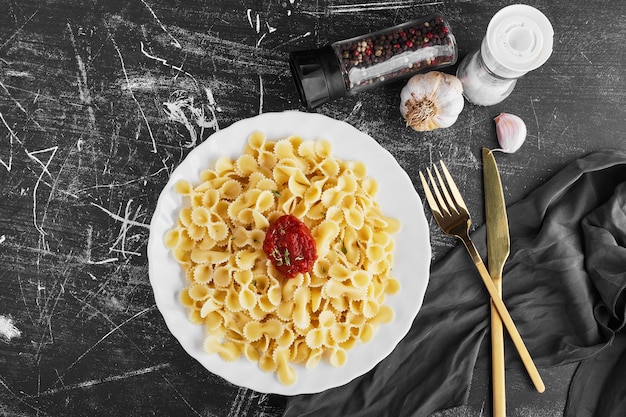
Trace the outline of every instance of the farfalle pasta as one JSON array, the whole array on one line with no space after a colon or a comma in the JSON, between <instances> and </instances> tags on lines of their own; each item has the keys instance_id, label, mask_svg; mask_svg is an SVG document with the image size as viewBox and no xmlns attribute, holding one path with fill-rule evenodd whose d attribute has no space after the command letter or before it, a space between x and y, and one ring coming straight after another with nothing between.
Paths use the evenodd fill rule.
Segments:
<instances>
[{"instance_id":1,"label":"farfalle pasta","mask_svg":"<svg viewBox=\"0 0 626 417\"><path fill-rule=\"evenodd\" d=\"M399 282L391 276L394 246L393 235L401 226L398 220L384 216L375 198L378 190L377 182L367 175L367 167L359 161L346 161L333 157L331 143L325 140L304 140L297 136L271 142L259 131L251 134L241 156L234 160L224 157L218 159L213 168L202 171L198 186L182 179L174 188L185 199L176 225L165 234L164 241L183 270L187 281L179 296L181 303L188 309L190 321L205 326L207 333L203 348L209 353L218 353L225 361L233 361L243 356L267 372L275 372L280 382L289 386L297 380L296 363L310 369L324 359L334 366L341 366L347 361L347 351L356 344L370 341L379 325L393 320L394 312L385 302L385 296L399 292ZM310 272L300 273L289 280L282 276L263 251L265 232L272 221L286 214L294 215L308 227L315 242L317 257Z\"/></svg>"}]
</instances>

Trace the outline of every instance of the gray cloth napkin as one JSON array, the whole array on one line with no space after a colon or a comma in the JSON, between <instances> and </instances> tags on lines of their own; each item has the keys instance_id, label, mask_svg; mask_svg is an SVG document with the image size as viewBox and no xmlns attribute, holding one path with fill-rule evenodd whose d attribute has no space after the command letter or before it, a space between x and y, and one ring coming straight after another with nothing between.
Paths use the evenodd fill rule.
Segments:
<instances>
[{"instance_id":1,"label":"gray cloth napkin","mask_svg":"<svg viewBox=\"0 0 626 417\"><path fill-rule=\"evenodd\" d=\"M537 365L541 367L587 360L601 360L604 353L609 352L616 335L624 326L626 307L626 152L607 151L593 153L570 164L523 200L508 207L511 241L511 255L504 269L504 299ZM409 332L392 353L371 371L343 386L315 394L294 396L288 399L285 416L334 416L349 417L364 416L425 417L434 411L463 404L467 398L474 365L488 353L479 349L488 332L489 318L489 297L464 248L457 246L444 259L433 265L424 303ZM590 404L591 414L579 414L571 396L568 417L623 416L626 372L611 376L609 366L604 374L596 372L596 385L587 384L589 373L598 368L583 361L572 384L572 392L591 391L582 401L603 403L600 414L593 414L598 406ZM622 387L601 395L598 381L604 378L620 378ZM485 226L475 230L472 236L482 256L486 259ZM507 366L521 366L511 345L507 350ZM612 360L626 368L626 358ZM610 386L620 384L615 379Z\"/></svg>"}]
</instances>

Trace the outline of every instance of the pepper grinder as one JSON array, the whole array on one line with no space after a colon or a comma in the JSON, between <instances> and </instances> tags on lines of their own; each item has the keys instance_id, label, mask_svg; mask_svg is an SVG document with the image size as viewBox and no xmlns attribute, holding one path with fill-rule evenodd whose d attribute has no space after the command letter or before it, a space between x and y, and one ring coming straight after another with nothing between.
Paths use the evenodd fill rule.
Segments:
<instances>
[{"instance_id":1,"label":"pepper grinder","mask_svg":"<svg viewBox=\"0 0 626 417\"><path fill-rule=\"evenodd\" d=\"M455 38L446 19L442 15L434 14L372 33L327 44L322 48L290 52L289 57L290 67L302 104L310 110L334 99L364 91L382 84L405 78L417 73L455 64L457 60L457 47Z\"/></svg>"},{"instance_id":2,"label":"pepper grinder","mask_svg":"<svg viewBox=\"0 0 626 417\"><path fill-rule=\"evenodd\" d=\"M518 78L544 64L552 53L553 41L553 29L550 22L544 14L535 8L527 5L517 4L505 7L495 14L491 19L479 50L469 53L460 63L456 73L463 86L465 98L475 105L488 106L496 104L508 97L515 87Z\"/></svg>"}]
</instances>

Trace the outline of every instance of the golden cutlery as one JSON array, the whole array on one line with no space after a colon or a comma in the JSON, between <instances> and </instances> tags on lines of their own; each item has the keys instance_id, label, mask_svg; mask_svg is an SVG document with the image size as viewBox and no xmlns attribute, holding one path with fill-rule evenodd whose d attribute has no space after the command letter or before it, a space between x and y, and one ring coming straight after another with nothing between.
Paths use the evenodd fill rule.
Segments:
<instances>
[{"instance_id":1,"label":"golden cutlery","mask_svg":"<svg viewBox=\"0 0 626 417\"><path fill-rule=\"evenodd\" d=\"M485 209L489 273L499 295L502 296L502 278L503 268L510 251L510 239L508 229L508 221L501 181L494 155L489 149L483 148L482 152L483 164L483 181ZM492 379L492 400L493 408L492 412L494 417L506 417L505 365L504 354L504 337L502 321L495 307L491 302L491 311Z\"/></svg>"},{"instance_id":2,"label":"golden cutlery","mask_svg":"<svg viewBox=\"0 0 626 417\"><path fill-rule=\"evenodd\" d=\"M514 344L527 371L538 392L543 392L545 387L536 367L515 325L484 264L475 246L469 236L469 228L471 224L471 219L463 199L458 189L444 163L440 160L441 168L447 181L443 180L436 166L433 166L439 186L433 177L431 171L427 167L427 172L434 192L431 192L429 185L421 171L419 173L426 198L436 221L444 233L457 238L462 241L478 271L497 311Z\"/></svg>"}]
</instances>

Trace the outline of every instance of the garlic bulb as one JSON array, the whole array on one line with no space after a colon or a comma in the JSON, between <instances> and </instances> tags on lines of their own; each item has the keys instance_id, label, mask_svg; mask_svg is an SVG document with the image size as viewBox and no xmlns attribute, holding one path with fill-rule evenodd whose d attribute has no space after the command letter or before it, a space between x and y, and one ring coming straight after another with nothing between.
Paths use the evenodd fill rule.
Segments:
<instances>
[{"instance_id":1,"label":"garlic bulb","mask_svg":"<svg viewBox=\"0 0 626 417\"><path fill-rule=\"evenodd\" d=\"M525 140L527 132L526 126L523 120L519 117L515 115L507 113L501 113L494 118L496 125L496 133L500 148L494 150L509 153L514 153L521 147Z\"/></svg>"},{"instance_id":2,"label":"garlic bulb","mask_svg":"<svg viewBox=\"0 0 626 417\"><path fill-rule=\"evenodd\" d=\"M400 99L400 111L408 126L417 131L427 131L451 126L457 119L464 106L463 89L461 82L457 77L437 71L433 71L423 74L418 74L410 78L401 92Z\"/></svg>"}]
</instances>

